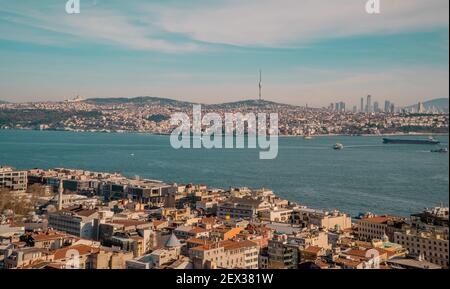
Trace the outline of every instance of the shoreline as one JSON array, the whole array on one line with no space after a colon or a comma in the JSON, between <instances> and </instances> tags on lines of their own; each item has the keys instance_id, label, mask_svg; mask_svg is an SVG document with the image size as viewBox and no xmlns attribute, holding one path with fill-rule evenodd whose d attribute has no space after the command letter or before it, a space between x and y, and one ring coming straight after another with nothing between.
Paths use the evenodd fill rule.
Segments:
<instances>
[{"instance_id":1,"label":"shoreline","mask_svg":"<svg viewBox=\"0 0 450 289\"><path fill-rule=\"evenodd\" d=\"M375 137L398 136L449 136L450 134L449 132L445 133L419 132L410 132L408 133L399 132L395 133L373 134L319 134L310 136L313 140L314 138L329 137ZM51 132L60 132L83 133L87 133L110 134L139 134L157 136L170 136L170 133L154 133L150 132L128 131L93 131L85 130L81 131L73 130L44 130L25 128L20 129L18 128L0 128L0 131L28 131ZM278 135L279 138L304 138L306 135Z\"/></svg>"}]
</instances>

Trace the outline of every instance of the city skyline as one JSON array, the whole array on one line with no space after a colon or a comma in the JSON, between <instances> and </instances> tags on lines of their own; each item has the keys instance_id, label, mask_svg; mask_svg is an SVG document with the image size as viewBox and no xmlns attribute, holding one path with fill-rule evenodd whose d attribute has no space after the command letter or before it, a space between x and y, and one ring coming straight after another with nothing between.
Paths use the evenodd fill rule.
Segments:
<instances>
[{"instance_id":1,"label":"city skyline","mask_svg":"<svg viewBox=\"0 0 450 289\"><path fill-rule=\"evenodd\" d=\"M117 1L81 1L81 14L67 15L64 10L65 1L27 1L15 2L0 0L0 51L4 64L0 70L1 87L0 100L19 102L27 101L64 100L79 95L86 97L128 97L148 95L202 103L219 103L258 98L259 69L264 71L263 99L282 103L320 107L328 106L330 102L343 101L356 106L360 98L370 94L381 103L388 99L400 107L436 98L449 98L448 81L448 1L438 0L429 1L383 2L381 15L368 15L364 8L364 1L321 1L317 3L285 0L282 6L278 1L249 1L244 4L233 1L212 3L204 1L189 4L178 1L154 1L145 4L139 1L129 1L125 4ZM235 23L228 21L231 15L239 21Z\"/></svg>"}]
</instances>

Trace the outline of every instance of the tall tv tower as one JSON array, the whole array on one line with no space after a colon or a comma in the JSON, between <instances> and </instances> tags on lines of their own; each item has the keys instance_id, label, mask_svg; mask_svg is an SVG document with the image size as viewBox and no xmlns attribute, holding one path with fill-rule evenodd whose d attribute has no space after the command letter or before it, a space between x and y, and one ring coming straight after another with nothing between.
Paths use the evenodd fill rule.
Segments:
<instances>
[{"instance_id":1,"label":"tall tv tower","mask_svg":"<svg viewBox=\"0 0 450 289\"><path fill-rule=\"evenodd\" d=\"M263 100L262 99L262 72L260 69L259 73L260 71L259 78L259 101Z\"/></svg>"}]
</instances>

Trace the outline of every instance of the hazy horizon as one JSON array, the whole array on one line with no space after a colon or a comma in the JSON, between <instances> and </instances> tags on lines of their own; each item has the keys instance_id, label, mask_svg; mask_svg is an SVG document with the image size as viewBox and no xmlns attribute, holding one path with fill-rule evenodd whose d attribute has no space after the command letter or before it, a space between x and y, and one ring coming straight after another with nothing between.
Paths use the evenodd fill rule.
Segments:
<instances>
[{"instance_id":1,"label":"hazy horizon","mask_svg":"<svg viewBox=\"0 0 450 289\"><path fill-rule=\"evenodd\" d=\"M243 102L245 101L258 100L254 98L246 98L238 100L233 101L221 102L193 102L185 100L172 98L168 98L163 96L150 96L146 95L138 96L109 97L99 97L85 98L81 94L74 97L62 100L52 100L30 101L5 101L8 103L15 103L19 104L22 103L45 102L63 102L68 100L72 100L78 97L85 99L83 100L100 99L130 99L144 97L156 98L163 99L174 100L182 102L190 102L194 104L215 105L238 102ZM298 106L306 106L301 104L299 105L288 103L280 102L264 99L263 101L273 102L281 104L291 105ZM439 100L444 99L450 100L448 97L443 97L441 98L435 98L422 101L425 103L431 101ZM384 100L382 101L376 99L372 101L378 101L381 108L384 106ZM328 108L327 104L322 106L308 106L314 108ZM407 107L419 104L417 103L412 103L405 105L399 107ZM352 109L352 107L347 108L350 112ZM366 97L364 97L364 101L366 102ZM0 102L6 100L0 99ZM355 104L358 110L359 106Z\"/></svg>"},{"instance_id":2,"label":"hazy horizon","mask_svg":"<svg viewBox=\"0 0 450 289\"><path fill-rule=\"evenodd\" d=\"M382 105L386 99L402 107L422 101L449 97L449 0L381 0L381 14L371 15L365 12L365 0L330 0L312 1L290 0L209 1L201 0L189 3L178 0L127 1L81 0L81 14L66 14L64 0L20 1L0 0L0 54L2 61L0 68L0 100L15 102L61 101L80 95L86 98L153 96L209 104L254 99L258 97L258 70L263 70L263 100L303 106L322 107L340 101L346 102L349 109L368 94Z\"/></svg>"}]
</instances>

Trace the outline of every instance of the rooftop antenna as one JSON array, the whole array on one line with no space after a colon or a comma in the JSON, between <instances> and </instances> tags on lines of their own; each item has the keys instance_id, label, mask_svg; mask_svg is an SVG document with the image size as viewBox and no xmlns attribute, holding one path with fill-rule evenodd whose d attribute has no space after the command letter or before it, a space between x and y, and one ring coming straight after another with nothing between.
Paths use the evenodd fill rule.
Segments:
<instances>
[{"instance_id":1,"label":"rooftop antenna","mask_svg":"<svg viewBox=\"0 0 450 289\"><path fill-rule=\"evenodd\" d=\"M259 80L259 101L263 100L262 99L262 72L263 71L259 70L259 77L260 75Z\"/></svg>"}]
</instances>

